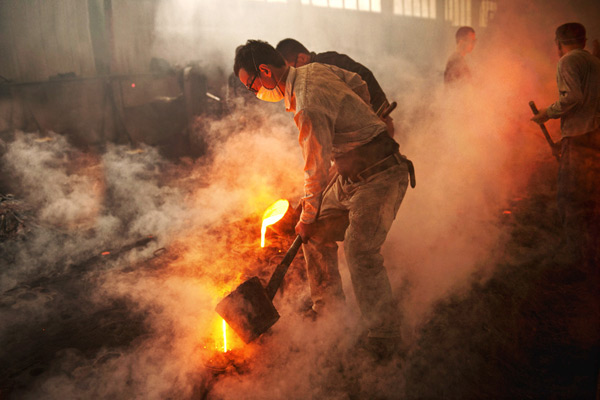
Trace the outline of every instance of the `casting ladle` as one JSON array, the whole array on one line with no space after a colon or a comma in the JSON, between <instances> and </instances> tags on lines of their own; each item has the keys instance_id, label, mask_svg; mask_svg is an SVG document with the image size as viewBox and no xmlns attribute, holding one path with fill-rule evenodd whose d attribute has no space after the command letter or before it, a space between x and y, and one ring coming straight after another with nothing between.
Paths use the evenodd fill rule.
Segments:
<instances>
[{"instance_id":1,"label":"casting ladle","mask_svg":"<svg viewBox=\"0 0 600 400\"><path fill-rule=\"evenodd\" d=\"M272 302L275 295L282 283L289 266L296 255L302 243L301 235L298 235L280 263L275 269L265 289L256 276L245 281L216 305L217 312L240 337L245 343L249 343L268 330L280 317Z\"/></svg>"}]
</instances>

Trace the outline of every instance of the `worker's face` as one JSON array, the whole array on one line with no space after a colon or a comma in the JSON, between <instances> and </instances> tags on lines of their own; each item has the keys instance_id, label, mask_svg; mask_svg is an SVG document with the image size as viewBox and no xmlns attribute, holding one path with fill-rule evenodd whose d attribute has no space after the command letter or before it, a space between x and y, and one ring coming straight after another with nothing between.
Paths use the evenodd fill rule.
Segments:
<instances>
[{"instance_id":1,"label":"worker's face","mask_svg":"<svg viewBox=\"0 0 600 400\"><path fill-rule=\"evenodd\" d=\"M272 102L280 101L283 97L283 93L278 87L278 83L271 69L264 64L260 64L258 73L254 72L250 73L244 69L240 69L238 76L242 84L260 99L265 101Z\"/></svg>"},{"instance_id":2,"label":"worker's face","mask_svg":"<svg viewBox=\"0 0 600 400\"><path fill-rule=\"evenodd\" d=\"M472 52L475 46L477 40L476 37L475 33L471 32L470 31L464 39L465 50L468 53Z\"/></svg>"},{"instance_id":3,"label":"worker's face","mask_svg":"<svg viewBox=\"0 0 600 400\"><path fill-rule=\"evenodd\" d=\"M256 73L249 74L246 70L242 68L239 72L238 77L242 84L249 90L256 95L261 86L261 80L256 78L260 76Z\"/></svg>"}]
</instances>

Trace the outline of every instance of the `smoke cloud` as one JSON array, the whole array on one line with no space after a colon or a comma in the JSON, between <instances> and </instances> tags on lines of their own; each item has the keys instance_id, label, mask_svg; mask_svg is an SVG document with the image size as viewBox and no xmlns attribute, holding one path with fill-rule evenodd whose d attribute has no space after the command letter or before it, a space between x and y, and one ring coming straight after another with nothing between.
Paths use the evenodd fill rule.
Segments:
<instances>
[{"instance_id":1,"label":"smoke cloud","mask_svg":"<svg viewBox=\"0 0 600 400\"><path fill-rule=\"evenodd\" d=\"M41 328L62 317L68 326L71 314L91 315L89 337L108 332L116 338L113 347L61 350L44 361L48 364L32 386L14 390L19 398L131 398L292 399L401 398L406 382L403 361L380 366L355 345L363 333L342 251L340 268L348 301L347 309L312 322L297 312L308 291L297 270L284 295L278 294L274 303L282 318L266 335L246 346L231 338L238 369L214 375L205 361L219 347L219 321L213 307L225 294L251 275L265 276L268 262L258 248L261 211L278 198L298 199L302 194L302 162L294 125L281 106L248 101L237 105L227 118L200 120L209 155L197 160L167 161L152 146L132 150L112 144L103 154L89 154L72 147L63 136L19 132L3 147L2 166L10 178L11 190L30 207L27 239L2 243L3 260L0 288L10 303L2 304L3 338L25 327ZM453 51L453 27L444 41L408 45L407 55L400 50L405 38L394 44L375 28L365 31L360 14L343 30L365 32L360 45L331 33L331 23L322 22L322 8L304 7L302 17L315 22L313 30L296 25L283 4L272 4L273 14L257 14L255 1L199 2L164 0L157 5L154 54L179 65L198 59L211 76L230 74L234 48L252 37L273 43L293 36L315 51L335 50L347 54L371 69L398 108L393 114L401 152L415 163L417 187L408 191L384 248L387 268L401 307L405 347L411 350L438 301L468 291L473 281L485 282L505 256L502 247L508 236L504 222L513 204L523 198L532 171L553 161L537 126L529 122L528 100L534 100L541 109L555 100L554 70L557 59L552 46L554 27L568 20L585 21L598 13L597 8L582 1L574 5L538 8L518 2L499 4L499 13L488 29L477 30L478 42L468 61L474 74L472 82L462 87L444 88L442 76L445 58ZM27 382L35 373L24 364L13 367L17 378ZM150 235L154 239L147 246L124 251L123 246ZM231 37L215 37L214 31L218 25L230 27ZM54 280L71 276L79 281L64 283L74 297ZM559 127L555 121L547 125L557 140ZM590 21L589 38L600 37ZM122 326L107 326L110 318L118 320Z\"/></svg>"}]
</instances>

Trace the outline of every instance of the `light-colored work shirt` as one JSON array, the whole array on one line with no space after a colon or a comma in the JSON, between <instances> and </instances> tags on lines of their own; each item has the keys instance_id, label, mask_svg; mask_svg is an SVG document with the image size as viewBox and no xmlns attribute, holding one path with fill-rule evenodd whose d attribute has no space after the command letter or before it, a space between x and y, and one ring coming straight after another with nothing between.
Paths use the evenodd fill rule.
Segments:
<instances>
[{"instance_id":1,"label":"light-colored work shirt","mask_svg":"<svg viewBox=\"0 0 600 400\"><path fill-rule=\"evenodd\" d=\"M304 186L303 209L299 220L308 224L315 221L319 207L322 193L327 186L332 157L345 153L359 146L367 143L386 130L386 125L373 111L369 103L369 94L367 86L358 74L330 65L311 63L298 68L290 67L286 82L285 97L286 111L294 113L294 120L299 130L299 142L302 149L304 161Z\"/></svg>"},{"instance_id":2,"label":"light-colored work shirt","mask_svg":"<svg viewBox=\"0 0 600 400\"><path fill-rule=\"evenodd\" d=\"M559 60L557 68L557 83L559 94L559 99L547 109L548 117L553 118L561 118L561 125L562 137L577 136L593 131L600 128L600 60L583 49L576 49L570 51Z\"/></svg>"}]
</instances>

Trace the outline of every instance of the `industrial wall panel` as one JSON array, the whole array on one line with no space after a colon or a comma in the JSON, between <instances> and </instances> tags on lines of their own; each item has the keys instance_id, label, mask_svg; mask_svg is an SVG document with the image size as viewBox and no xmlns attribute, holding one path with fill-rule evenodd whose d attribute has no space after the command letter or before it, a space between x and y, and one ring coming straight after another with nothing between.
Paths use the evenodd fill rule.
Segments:
<instances>
[{"instance_id":1,"label":"industrial wall panel","mask_svg":"<svg viewBox=\"0 0 600 400\"><path fill-rule=\"evenodd\" d=\"M40 81L59 74L73 73L77 76L92 76L96 73L93 53L89 31L89 25L87 1L75 0L3 0L0 4L0 49L3 55L0 59L0 75L13 81Z\"/></svg>"}]
</instances>

